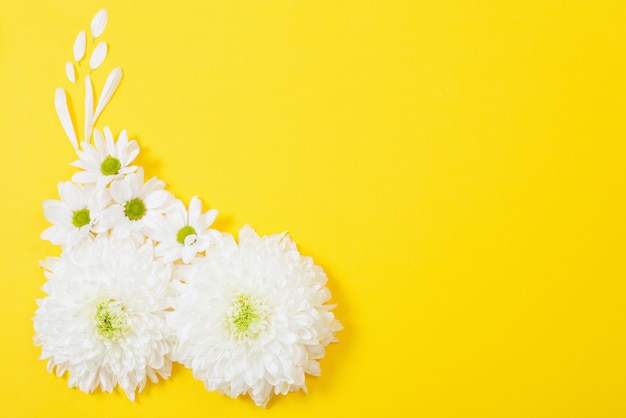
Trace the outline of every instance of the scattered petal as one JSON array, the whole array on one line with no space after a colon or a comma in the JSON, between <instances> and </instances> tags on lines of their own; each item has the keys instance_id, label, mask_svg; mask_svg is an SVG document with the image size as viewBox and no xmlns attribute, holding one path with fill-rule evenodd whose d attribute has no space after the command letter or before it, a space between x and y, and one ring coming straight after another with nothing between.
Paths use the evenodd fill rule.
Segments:
<instances>
[{"instance_id":1,"label":"scattered petal","mask_svg":"<svg viewBox=\"0 0 626 418\"><path fill-rule=\"evenodd\" d=\"M75 130L72 119L70 115L67 103L67 96L65 90L62 88L57 88L55 94L55 108L64 130L75 150L78 150L78 144Z\"/></svg>"},{"instance_id":2,"label":"scattered petal","mask_svg":"<svg viewBox=\"0 0 626 418\"><path fill-rule=\"evenodd\" d=\"M85 78L85 88L84 111L84 141L89 142L91 137L92 130L94 122L95 122L93 117L94 111L93 86L89 74Z\"/></svg>"},{"instance_id":3,"label":"scattered petal","mask_svg":"<svg viewBox=\"0 0 626 418\"><path fill-rule=\"evenodd\" d=\"M73 50L75 62L80 62L85 55L86 45L86 35L85 31L81 31L77 36L75 41Z\"/></svg>"},{"instance_id":4,"label":"scattered petal","mask_svg":"<svg viewBox=\"0 0 626 418\"><path fill-rule=\"evenodd\" d=\"M105 42L100 42L96 47L92 53L90 60L90 68L93 70L97 69L103 62L106 57L108 50L107 46Z\"/></svg>"},{"instance_id":5,"label":"scattered petal","mask_svg":"<svg viewBox=\"0 0 626 418\"><path fill-rule=\"evenodd\" d=\"M104 109L108 103L115 92L122 78L122 71L120 67L115 67L111 72L107 78L104 87L97 105L96 110L94 116L94 121L96 121L101 113Z\"/></svg>"},{"instance_id":6,"label":"scattered petal","mask_svg":"<svg viewBox=\"0 0 626 418\"><path fill-rule=\"evenodd\" d=\"M65 71L66 69L66 74L71 83L76 83L76 75L74 66L72 62L67 62L66 64Z\"/></svg>"},{"instance_id":7,"label":"scattered petal","mask_svg":"<svg viewBox=\"0 0 626 418\"><path fill-rule=\"evenodd\" d=\"M106 9L102 9L95 15L91 22L91 31L93 39L95 39L102 34L106 27L108 20L108 14Z\"/></svg>"}]
</instances>

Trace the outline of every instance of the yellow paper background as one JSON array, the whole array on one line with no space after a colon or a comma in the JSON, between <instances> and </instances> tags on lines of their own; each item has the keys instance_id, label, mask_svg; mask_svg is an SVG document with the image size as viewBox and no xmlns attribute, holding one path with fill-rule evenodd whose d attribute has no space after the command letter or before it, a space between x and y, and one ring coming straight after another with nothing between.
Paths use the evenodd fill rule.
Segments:
<instances>
[{"instance_id":1,"label":"yellow paper background","mask_svg":"<svg viewBox=\"0 0 626 418\"><path fill-rule=\"evenodd\" d=\"M626 417L625 201L626 115L626 4L622 1L146 1L23 1L0 2L0 131L2 158L0 221L1 299L0 415L8 417L405 416L436 417ZM92 75L99 92L109 69L120 64L125 72L122 85L97 125L126 130L143 146L140 160L148 175L160 176L174 194L186 201L196 194L221 213L216 226L233 234L247 222L265 235L289 230L304 255L310 255L328 272L336 315L346 327L321 363L322 377L308 379L309 395L293 394L273 400L266 411L249 401L207 392L189 371L177 365L171 380L148 386L133 404L121 393L86 395L49 373L32 342L32 318L44 279L37 261L59 250L38 237L48 225L42 214L41 201L56 197L56 183L70 178L75 157L53 110L53 91L65 86L81 109L80 91L65 80L64 63L71 60L74 38L103 6L111 17L103 38L111 46L106 65Z\"/></svg>"}]
</instances>

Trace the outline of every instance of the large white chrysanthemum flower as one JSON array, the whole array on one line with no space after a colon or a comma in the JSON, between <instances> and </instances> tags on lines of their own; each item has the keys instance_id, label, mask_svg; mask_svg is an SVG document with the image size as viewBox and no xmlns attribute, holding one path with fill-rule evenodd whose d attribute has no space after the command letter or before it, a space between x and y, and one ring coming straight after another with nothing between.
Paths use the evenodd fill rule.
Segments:
<instances>
[{"instance_id":1,"label":"large white chrysanthemum flower","mask_svg":"<svg viewBox=\"0 0 626 418\"><path fill-rule=\"evenodd\" d=\"M233 397L248 393L257 405L265 407L272 394L284 394L305 388L305 373L317 375L321 372L318 360L324 356L326 345L336 341L335 333L342 328L330 311L333 305L324 304L332 297L325 285L327 278L322 269L314 264L312 258L301 256L292 240L284 234L260 237L248 225L239 232L239 246L233 239L207 251L206 257L198 257L191 265L180 265L175 273L180 282L180 295L167 319L177 331L178 342L175 351L175 359L192 369L195 377L203 381L208 390L216 390Z\"/></svg>"},{"instance_id":2,"label":"large white chrysanthemum flower","mask_svg":"<svg viewBox=\"0 0 626 418\"><path fill-rule=\"evenodd\" d=\"M171 372L171 354L175 340L166 323L166 311L170 309L175 292L171 279L171 266L154 257L152 243L136 246L132 240L118 240L105 233L89 241L42 263L48 280L42 289L49 295L38 301L38 308L34 318L35 344L42 347L41 359L48 359L48 371L52 373L56 366L57 377L69 372L68 385L89 393L98 388L110 393L117 384L124 390L129 399L134 400L136 390L141 391L149 377L152 382L158 382L157 374L167 379Z\"/></svg>"},{"instance_id":3,"label":"large white chrysanthemum flower","mask_svg":"<svg viewBox=\"0 0 626 418\"><path fill-rule=\"evenodd\" d=\"M154 234L155 239L160 242L156 247L156 254L164 257L165 261L170 262L180 259L185 263L189 263L199 253L204 251L219 240L221 233L210 228L217 215L217 210L213 209L202 214L202 201L195 195L191 200L188 211L182 202L177 199L171 204L166 213L160 220L159 225Z\"/></svg>"},{"instance_id":4,"label":"large white chrysanthemum flower","mask_svg":"<svg viewBox=\"0 0 626 418\"><path fill-rule=\"evenodd\" d=\"M51 199L43 201L44 215L53 225L42 232L41 238L68 249L85 239L93 239L95 233L102 232L100 221L102 212L111 201L110 195L107 190L93 186L86 186L78 185L72 182L59 182L58 189L60 200Z\"/></svg>"},{"instance_id":5,"label":"large white chrysanthemum flower","mask_svg":"<svg viewBox=\"0 0 626 418\"><path fill-rule=\"evenodd\" d=\"M127 175L121 180L112 182L109 188L110 194L114 203L103 211L102 224L104 228L111 229L114 236L121 238L131 237L142 243L144 236L151 237L159 225L160 220L174 198L169 191L164 190L165 183L155 177L144 183L143 167L139 167L138 172Z\"/></svg>"},{"instance_id":6,"label":"large white chrysanthemum flower","mask_svg":"<svg viewBox=\"0 0 626 418\"><path fill-rule=\"evenodd\" d=\"M134 140L129 141L125 129L120 133L116 143L109 128L105 126L104 130L105 138L98 129L94 129L94 146L84 141L80 144L84 151L76 151L80 159L70 164L84 170L78 172L73 175L72 180L78 183L95 183L101 186L107 185L114 180L123 178L127 174L134 173L138 166L130 166L140 151L138 143Z\"/></svg>"}]
</instances>

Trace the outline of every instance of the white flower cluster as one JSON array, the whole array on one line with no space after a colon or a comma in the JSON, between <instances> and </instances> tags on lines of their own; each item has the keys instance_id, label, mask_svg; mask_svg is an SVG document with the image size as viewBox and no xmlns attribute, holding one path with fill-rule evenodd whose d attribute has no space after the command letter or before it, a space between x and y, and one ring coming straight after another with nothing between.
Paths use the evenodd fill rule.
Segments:
<instances>
[{"instance_id":1,"label":"white flower cluster","mask_svg":"<svg viewBox=\"0 0 626 418\"><path fill-rule=\"evenodd\" d=\"M305 389L305 374L318 375L327 344L336 341L335 335L342 327L332 313L326 275L310 258L300 255L293 241L284 234L261 237L247 225L240 230L238 243L232 235L211 228L218 212L214 209L204 212L199 198L193 197L188 206L167 191L164 182L154 177L145 182L143 168L133 165L140 146L123 131L116 138L107 126L102 132L92 127L120 83L122 70L115 68L108 77L97 104L89 75L85 76L85 138L79 145L67 104L65 89L56 89L55 106L64 129L79 158L71 164L80 169L69 181L58 183L59 200L44 200L44 215L51 224L40 236L61 248L61 257L49 257L41 263L47 280L42 289L48 295L39 300L34 319L35 344L42 347L42 359L48 359L48 371L61 376L68 372L68 385L89 393L98 388L109 393L118 385L132 401L149 379L153 382L170 377L172 362L177 361L192 369L194 375L208 388L234 397L249 394L257 405L265 406L272 395ZM106 57L107 46L102 41L94 47L89 62L90 72L99 67ZM91 32L93 41L103 33L108 17L103 9L92 19ZM85 32L79 34L74 45L74 58L79 67L87 47ZM70 82L78 80L73 62L65 65Z\"/></svg>"}]
</instances>

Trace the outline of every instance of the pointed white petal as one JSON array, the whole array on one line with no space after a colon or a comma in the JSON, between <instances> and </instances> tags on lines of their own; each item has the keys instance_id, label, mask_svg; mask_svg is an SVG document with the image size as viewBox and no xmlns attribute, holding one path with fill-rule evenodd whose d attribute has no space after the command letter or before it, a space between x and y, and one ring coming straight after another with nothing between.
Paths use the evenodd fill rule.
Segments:
<instances>
[{"instance_id":1,"label":"pointed white petal","mask_svg":"<svg viewBox=\"0 0 626 418\"><path fill-rule=\"evenodd\" d=\"M94 70L98 68L103 62L106 57L108 50L107 46L105 42L100 42L96 47L92 53L90 58L90 62L89 64L91 69Z\"/></svg>"},{"instance_id":2,"label":"pointed white petal","mask_svg":"<svg viewBox=\"0 0 626 418\"><path fill-rule=\"evenodd\" d=\"M84 110L84 142L90 142L91 135L94 122L93 115L94 110L93 87L89 74L85 78L85 87Z\"/></svg>"},{"instance_id":3,"label":"pointed white petal","mask_svg":"<svg viewBox=\"0 0 626 418\"><path fill-rule=\"evenodd\" d=\"M216 209L212 209L202 215L198 218L197 226L200 230L204 230L209 228L213 223L218 215L218 211Z\"/></svg>"},{"instance_id":4,"label":"pointed white petal","mask_svg":"<svg viewBox=\"0 0 626 418\"><path fill-rule=\"evenodd\" d=\"M72 145L77 152L78 149L78 143L74 126L68 109L66 91L62 88L57 88L55 92L55 108L64 130Z\"/></svg>"},{"instance_id":5,"label":"pointed white petal","mask_svg":"<svg viewBox=\"0 0 626 418\"><path fill-rule=\"evenodd\" d=\"M104 137L100 131L97 128L93 130L94 142L95 147L95 153L99 156L98 163L98 167L102 161L108 156L108 153L105 145L105 141ZM91 145L90 144L91 149L94 149ZM95 124L95 117L94 122Z\"/></svg>"},{"instance_id":6,"label":"pointed white petal","mask_svg":"<svg viewBox=\"0 0 626 418\"><path fill-rule=\"evenodd\" d=\"M201 214L202 208L202 203L200 199L196 196L193 196L190 201L188 209L188 219L189 223L194 222L198 219Z\"/></svg>"},{"instance_id":7,"label":"pointed white petal","mask_svg":"<svg viewBox=\"0 0 626 418\"><path fill-rule=\"evenodd\" d=\"M76 83L76 75L73 63L71 62L67 62L66 64L65 71L66 69L66 74L71 83Z\"/></svg>"},{"instance_id":8,"label":"pointed white petal","mask_svg":"<svg viewBox=\"0 0 626 418\"><path fill-rule=\"evenodd\" d=\"M102 9L95 15L91 22L91 31L93 39L94 39L101 35L105 29L108 21L108 14L106 9Z\"/></svg>"},{"instance_id":9,"label":"pointed white petal","mask_svg":"<svg viewBox=\"0 0 626 418\"><path fill-rule=\"evenodd\" d=\"M99 116L106 106L115 92L122 78L122 71L120 67L118 67L113 69L107 78L104 87L97 105L94 117L94 121L98 119Z\"/></svg>"},{"instance_id":10,"label":"pointed white petal","mask_svg":"<svg viewBox=\"0 0 626 418\"><path fill-rule=\"evenodd\" d=\"M85 55L86 43L86 35L85 31L81 31L77 36L74 45L73 50L74 58L76 62L80 62Z\"/></svg>"}]
</instances>

